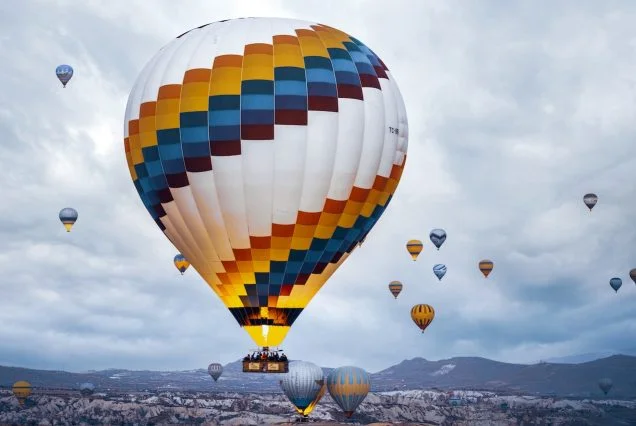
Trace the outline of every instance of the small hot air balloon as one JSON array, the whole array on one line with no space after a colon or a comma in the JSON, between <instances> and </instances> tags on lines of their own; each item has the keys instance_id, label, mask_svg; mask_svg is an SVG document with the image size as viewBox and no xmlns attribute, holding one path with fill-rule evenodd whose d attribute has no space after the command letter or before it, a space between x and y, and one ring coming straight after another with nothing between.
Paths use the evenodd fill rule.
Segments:
<instances>
[{"instance_id":1,"label":"small hot air balloon","mask_svg":"<svg viewBox=\"0 0 636 426\"><path fill-rule=\"evenodd\" d=\"M439 250L442 245L445 241L447 237L445 230L441 229L433 229L430 233L429 237L432 243L436 246L437 250Z\"/></svg>"},{"instance_id":2,"label":"small hot air balloon","mask_svg":"<svg viewBox=\"0 0 636 426\"><path fill-rule=\"evenodd\" d=\"M72 208L68 207L62 209L59 213L59 218L65 227L67 232L70 232L72 227L78 218L78 212Z\"/></svg>"},{"instance_id":3,"label":"small hot air balloon","mask_svg":"<svg viewBox=\"0 0 636 426\"><path fill-rule=\"evenodd\" d=\"M411 318L415 323L422 331L424 334L424 330L430 325L434 318L435 314L433 307L427 304L419 304L414 306L411 310Z\"/></svg>"},{"instance_id":4,"label":"small hot air balloon","mask_svg":"<svg viewBox=\"0 0 636 426\"><path fill-rule=\"evenodd\" d=\"M603 378L601 379L600 379L598 384L599 388L603 391L606 396L613 386L613 383L611 379L607 378Z\"/></svg>"},{"instance_id":5,"label":"small hot air balloon","mask_svg":"<svg viewBox=\"0 0 636 426\"><path fill-rule=\"evenodd\" d=\"M434 273L441 282L442 277L443 278L447 271L447 267L443 264L437 264L433 266L433 271Z\"/></svg>"},{"instance_id":6,"label":"small hot air balloon","mask_svg":"<svg viewBox=\"0 0 636 426\"><path fill-rule=\"evenodd\" d=\"M82 383L80 386L80 391L81 395L87 397L93 394L95 389L95 386L91 383L86 382L88 383Z\"/></svg>"},{"instance_id":7,"label":"small hot air balloon","mask_svg":"<svg viewBox=\"0 0 636 426\"><path fill-rule=\"evenodd\" d=\"M636 285L636 268L630 270L629 275L630 277L634 282Z\"/></svg>"},{"instance_id":8,"label":"small hot air balloon","mask_svg":"<svg viewBox=\"0 0 636 426\"><path fill-rule=\"evenodd\" d=\"M12 389L14 395L17 399L20 405L23 406L26 400L30 395L32 391L32 387L30 383L26 381L18 381L13 384Z\"/></svg>"},{"instance_id":9,"label":"small hot air balloon","mask_svg":"<svg viewBox=\"0 0 636 426\"><path fill-rule=\"evenodd\" d=\"M407 250L411 256L413 260L414 261L415 261L423 249L423 245L422 241L418 240L409 240L406 245Z\"/></svg>"},{"instance_id":10,"label":"small hot air balloon","mask_svg":"<svg viewBox=\"0 0 636 426\"><path fill-rule=\"evenodd\" d=\"M219 363L211 363L208 367L208 371L209 375L214 379L215 383L223 373L223 366Z\"/></svg>"},{"instance_id":11,"label":"small hot air balloon","mask_svg":"<svg viewBox=\"0 0 636 426\"><path fill-rule=\"evenodd\" d=\"M72 77L74 72L73 68L69 65L62 64L57 67L55 71L56 75L59 80L63 85L64 89L65 87Z\"/></svg>"},{"instance_id":12,"label":"small hot air balloon","mask_svg":"<svg viewBox=\"0 0 636 426\"><path fill-rule=\"evenodd\" d=\"M403 286L401 282L399 281L391 281L389 284L389 290L393 295L396 299L402 290Z\"/></svg>"},{"instance_id":13,"label":"small hot air balloon","mask_svg":"<svg viewBox=\"0 0 636 426\"><path fill-rule=\"evenodd\" d=\"M289 364L289 372L285 374L280 382L281 387L290 401L296 408L297 412L305 418L309 415L317 403L322 397L326 389L326 385L323 372L321 368L313 363L301 361L295 361Z\"/></svg>"},{"instance_id":14,"label":"small hot air balloon","mask_svg":"<svg viewBox=\"0 0 636 426\"><path fill-rule=\"evenodd\" d=\"M493 269L494 267L494 263L490 260L485 260L479 261L479 268L483 275L487 278Z\"/></svg>"},{"instance_id":15,"label":"small hot air balloon","mask_svg":"<svg viewBox=\"0 0 636 426\"><path fill-rule=\"evenodd\" d=\"M618 292L618 291L622 285L622 279L617 277L613 277L615 278L610 279L610 286L616 291L614 292Z\"/></svg>"},{"instance_id":16,"label":"small hot air balloon","mask_svg":"<svg viewBox=\"0 0 636 426\"><path fill-rule=\"evenodd\" d=\"M340 407L343 410L346 417L350 418L360 404L366 397L370 389L370 385L371 381L370 376L366 371L360 368L352 366L346 366L333 369L327 378L327 388L332 398Z\"/></svg>"},{"instance_id":17,"label":"small hot air balloon","mask_svg":"<svg viewBox=\"0 0 636 426\"><path fill-rule=\"evenodd\" d=\"M190 265L190 264L183 255L179 253L174 258L174 264L176 268L180 271L181 275L183 275Z\"/></svg>"},{"instance_id":18,"label":"small hot air balloon","mask_svg":"<svg viewBox=\"0 0 636 426\"><path fill-rule=\"evenodd\" d=\"M598 198L596 194L592 193L589 193L584 195L583 200L585 204L589 209L591 212L593 208L597 203L598 201Z\"/></svg>"}]
</instances>

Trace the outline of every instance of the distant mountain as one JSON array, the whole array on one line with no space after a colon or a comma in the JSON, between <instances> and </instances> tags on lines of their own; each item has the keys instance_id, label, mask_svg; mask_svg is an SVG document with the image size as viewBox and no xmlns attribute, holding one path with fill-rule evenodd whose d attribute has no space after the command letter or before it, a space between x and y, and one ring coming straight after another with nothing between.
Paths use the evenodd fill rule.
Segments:
<instances>
[{"instance_id":1,"label":"distant mountain","mask_svg":"<svg viewBox=\"0 0 636 426\"><path fill-rule=\"evenodd\" d=\"M563 364L578 364L593 361L599 359L605 358L616 354L608 351L603 353L589 353L559 357L548 358L538 362L545 362Z\"/></svg>"},{"instance_id":2,"label":"distant mountain","mask_svg":"<svg viewBox=\"0 0 636 426\"><path fill-rule=\"evenodd\" d=\"M624 355L615 355L606 358L578 364L543 363L531 365L511 364L473 357L452 358L447 360L429 361L422 358L407 360L372 375L372 391L381 391L420 389L438 389L442 390L469 389L489 390L501 393L516 393L578 397L602 397L597 385L599 378L608 377L615 382L610 397L636 398L636 357ZM222 377L215 383L205 369L171 372L149 371L134 371L113 369L83 373L72 373L60 371L37 370L11 367L0 367L0 386L9 387L17 380L28 380L36 387L45 388L78 389L82 382L91 382L104 391L155 391L159 390L223 392L280 393L280 374L266 374L242 373L241 361L226 364ZM322 367L326 375L333 369Z\"/></svg>"}]
</instances>

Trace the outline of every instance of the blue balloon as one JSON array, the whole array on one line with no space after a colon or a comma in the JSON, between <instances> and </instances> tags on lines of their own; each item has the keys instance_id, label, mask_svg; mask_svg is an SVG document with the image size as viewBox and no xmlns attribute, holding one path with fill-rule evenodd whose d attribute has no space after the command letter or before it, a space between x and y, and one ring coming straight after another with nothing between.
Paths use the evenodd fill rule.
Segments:
<instances>
[{"instance_id":1,"label":"blue balloon","mask_svg":"<svg viewBox=\"0 0 636 426\"><path fill-rule=\"evenodd\" d=\"M615 277L610 280L610 286L617 292L622 285L622 279L620 278Z\"/></svg>"},{"instance_id":2,"label":"blue balloon","mask_svg":"<svg viewBox=\"0 0 636 426\"><path fill-rule=\"evenodd\" d=\"M429 237L433 244L435 245L438 250L445 241L447 237L445 230L441 229L433 229L430 233Z\"/></svg>"},{"instance_id":3,"label":"blue balloon","mask_svg":"<svg viewBox=\"0 0 636 426\"><path fill-rule=\"evenodd\" d=\"M433 271L434 273L440 281L446 273L447 271L447 267L443 264L437 264L433 266Z\"/></svg>"},{"instance_id":4,"label":"blue balloon","mask_svg":"<svg viewBox=\"0 0 636 426\"><path fill-rule=\"evenodd\" d=\"M63 85L63 87L65 87L72 77L74 72L73 68L69 65L62 64L57 67L55 72L57 77Z\"/></svg>"}]
</instances>

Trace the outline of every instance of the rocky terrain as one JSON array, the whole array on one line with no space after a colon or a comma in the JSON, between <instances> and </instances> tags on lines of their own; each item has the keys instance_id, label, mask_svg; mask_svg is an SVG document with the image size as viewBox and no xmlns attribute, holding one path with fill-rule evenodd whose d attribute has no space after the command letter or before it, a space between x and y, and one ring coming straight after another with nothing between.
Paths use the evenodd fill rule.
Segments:
<instances>
[{"instance_id":1,"label":"rocky terrain","mask_svg":"<svg viewBox=\"0 0 636 426\"><path fill-rule=\"evenodd\" d=\"M154 425L170 424L231 425L288 424L295 421L294 409L282 394L212 393L162 392L154 393L108 394L102 393L86 399L74 394L36 392L22 408L9 391L0 391L0 424L53 425ZM530 396L499 395L492 392L465 391L445 392L415 390L374 393L369 394L349 424L469 425L474 426L543 424L580 426L589 425L636 425L636 401L545 398ZM343 414L327 394L311 415L315 425L344 423Z\"/></svg>"}]
</instances>

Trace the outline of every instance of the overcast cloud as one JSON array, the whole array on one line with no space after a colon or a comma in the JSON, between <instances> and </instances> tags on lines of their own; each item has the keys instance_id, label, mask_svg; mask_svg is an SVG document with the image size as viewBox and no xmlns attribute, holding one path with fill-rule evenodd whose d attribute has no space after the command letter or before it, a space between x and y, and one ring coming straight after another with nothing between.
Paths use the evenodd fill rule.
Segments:
<instances>
[{"instance_id":1,"label":"overcast cloud","mask_svg":"<svg viewBox=\"0 0 636 426\"><path fill-rule=\"evenodd\" d=\"M290 357L332 366L356 364L373 372L415 355L433 359L472 355L512 362L529 362L543 358L590 352L636 353L636 287L627 274L636 264L636 229L633 216L636 205L636 3L603 1L334 1L96 1L32 0L0 3L0 189L0 364L75 371L113 367L136 369L187 369L205 367L210 361L233 362L255 345L193 268L181 277L171 262L176 250L149 217L130 180L123 148L123 118L127 97L140 70L156 51L184 31L209 22L241 16L281 16L315 21L339 28L368 44L387 64L403 92L409 119L409 159L394 200L360 249L345 262L294 324L283 346ZM430 303L438 314L423 336L408 315L415 303ZM79 220L69 235L58 221L57 212L68 205L79 210ZM71 63L76 75L64 90L53 72L59 63ZM414 264L403 246L410 237L425 240L425 250ZM446 228L449 238L438 253L427 239L429 230L438 227ZM476 267L482 258L492 258L496 267L487 281ZM585 192L596 192L601 199L591 215L581 201ZM388 292L387 283L397 278L406 286L397 301ZM440 284L431 271L434 263L446 263L449 271ZM607 284L614 275L624 279L618 295Z\"/></svg>"}]
</instances>

